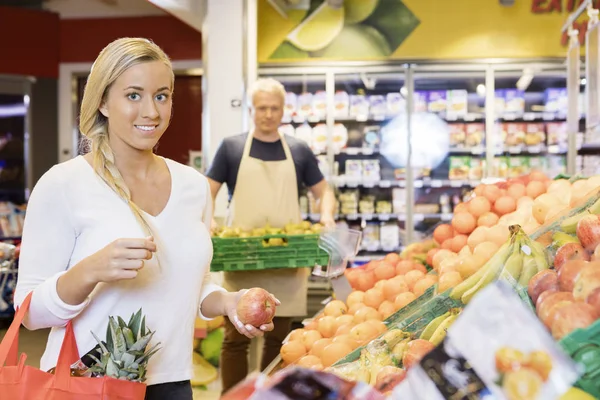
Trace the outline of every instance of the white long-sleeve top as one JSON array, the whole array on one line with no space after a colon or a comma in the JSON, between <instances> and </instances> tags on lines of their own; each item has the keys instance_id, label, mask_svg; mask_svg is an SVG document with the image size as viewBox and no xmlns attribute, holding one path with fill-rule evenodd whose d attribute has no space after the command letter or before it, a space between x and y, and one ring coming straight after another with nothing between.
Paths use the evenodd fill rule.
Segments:
<instances>
[{"instance_id":1,"label":"white long-sleeve top","mask_svg":"<svg viewBox=\"0 0 600 400\"><path fill-rule=\"evenodd\" d=\"M145 262L145 266L135 279L98 284L85 302L75 306L64 303L58 295L56 288L58 277L80 261L120 238L142 238L146 236L126 203L101 180L83 157L79 156L71 160L54 166L39 180L31 194L24 225L15 298L15 305L20 305L28 293L33 291L31 306L25 324L29 329L52 328L40 365L43 371L55 366L63 339L67 321L72 320L80 356L85 354L97 344L90 331L104 340L109 316L121 316L126 322L140 307L146 318L146 326L156 332L149 346L160 341L162 349L150 359L146 380L147 385L192 379L192 353L194 325L196 316L204 318L200 312L201 303L207 295L222 288L210 282L209 266L212 256L212 246L209 230L212 213L212 199L207 179L190 167L165 159L171 175L172 186L169 200L163 211L155 217L145 213L146 219L152 227L161 262L159 267L155 257Z\"/></svg>"}]
</instances>

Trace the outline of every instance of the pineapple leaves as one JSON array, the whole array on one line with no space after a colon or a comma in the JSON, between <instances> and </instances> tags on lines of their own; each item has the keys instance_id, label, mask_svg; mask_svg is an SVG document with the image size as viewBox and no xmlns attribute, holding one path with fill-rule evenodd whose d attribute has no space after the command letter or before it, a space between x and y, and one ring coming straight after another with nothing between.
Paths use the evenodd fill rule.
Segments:
<instances>
[{"instance_id":1,"label":"pineapple leaves","mask_svg":"<svg viewBox=\"0 0 600 400\"><path fill-rule=\"evenodd\" d=\"M125 326L125 327L122 328L123 335L124 337L128 348L131 348L135 342L134 335L132 331L132 330Z\"/></svg>"},{"instance_id":2,"label":"pineapple leaves","mask_svg":"<svg viewBox=\"0 0 600 400\"><path fill-rule=\"evenodd\" d=\"M142 336L140 331L142 316L142 310L140 309L134 314L132 314L128 325L131 330L136 341Z\"/></svg>"}]
</instances>

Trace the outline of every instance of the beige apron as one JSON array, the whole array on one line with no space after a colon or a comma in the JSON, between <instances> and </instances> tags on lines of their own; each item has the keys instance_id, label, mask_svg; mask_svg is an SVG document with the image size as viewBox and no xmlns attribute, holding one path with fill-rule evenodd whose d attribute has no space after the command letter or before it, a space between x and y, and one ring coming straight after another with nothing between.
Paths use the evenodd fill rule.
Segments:
<instances>
[{"instance_id":1,"label":"beige apron","mask_svg":"<svg viewBox=\"0 0 600 400\"><path fill-rule=\"evenodd\" d=\"M228 211L227 226L247 229L262 228L268 223L271 227L281 228L288 223L299 223L301 219L298 197L296 171L289 147L281 134L281 142L286 156L286 160L266 162L249 156L254 134L249 133L244 149L238 172L236 184ZM305 316L307 312L307 301L309 268L300 268L296 269L272 269L256 271L224 272L224 287L231 292L246 288L261 287L275 295L283 303L277 309L276 316L286 317Z\"/></svg>"}]
</instances>

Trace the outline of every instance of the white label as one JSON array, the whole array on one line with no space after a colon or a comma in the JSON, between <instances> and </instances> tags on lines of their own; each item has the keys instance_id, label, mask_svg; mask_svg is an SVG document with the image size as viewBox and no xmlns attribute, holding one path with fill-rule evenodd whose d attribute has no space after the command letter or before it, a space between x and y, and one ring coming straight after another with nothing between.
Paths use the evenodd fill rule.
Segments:
<instances>
[{"instance_id":1,"label":"white label","mask_svg":"<svg viewBox=\"0 0 600 400\"><path fill-rule=\"evenodd\" d=\"M382 221L388 221L390 218L391 217L390 214L386 213L380 213L378 216L378 218Z\"/></svg>"},{"instance_id":2,"label":"white label","mask_svg":"<svg viewBox=\"0 0 600 400\"><path fill-rule=\"evenodd\" d=\"M363 213L362 216L363 219L366 220L372 220L374 217L374 215L370 213Z\"/></svg>"},{"instance_id":3,"label":"white label","mask_svg":"<svg viewBox=\"0 0 600 400\"><path fill-rule=\"evenodd\" d=\"M517 146L512 146L508 148L509 153L513 154L517 154L521 153L521 147Z\"/></svg>"},{"instance_id":4,"label":"white label","mask_svg":"<svg viewBox=\"0 0 600 400\"><path fill-rule=\"evenodd\" d=\"M534 113L524 113L523 118L526 121L531 121L535 120L536 116L536 114Z\"/></svg>"},{"instance_id":5,"label":"white label","mask_svg":"<svg viewBox=\"0 0 600 400\"><path fill-rule=\"evenodd\" d=\"M457 180L454 180L450 181L450 186L455 188L462 187L463 185L463 181Z\"/></svg>"},{"instance_id":6,"label":"white label","mask_svg":"<svg viewBox=\"0 0 600 400\"><path fill-rule=\"evenodd\" d=\"M382 188L387 188L391 187L391 181L387 180L383 180L379 182L379 186Z\"/></svg>"},{"instance_id":7,"label":"white label","mask_svg":"<svg viewBox=\"0 0 600 400\"><path fill-rule=\"evenodd\" d=\"M532 252L530 247L526 245L522 245L524 246L521 246L521 251L527 255L531 255Z\"/></svg>"},{"instance_id":8,"label":"white label","mask_svg":"<svg viewBox=\"0 0 600 400\"><path fill-rule=\"evenodd\" d=\"M431 183L431 187L434 188L441 188L443 186L443 182L438 180L432 180Z\"/></svg>"}]
</instances>

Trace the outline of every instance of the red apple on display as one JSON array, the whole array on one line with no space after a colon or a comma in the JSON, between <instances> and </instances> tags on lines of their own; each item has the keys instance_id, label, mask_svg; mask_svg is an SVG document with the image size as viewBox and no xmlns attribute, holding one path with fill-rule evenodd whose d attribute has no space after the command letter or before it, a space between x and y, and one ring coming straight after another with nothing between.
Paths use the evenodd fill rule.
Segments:
<instances>
[{"instance_id":1,"label":"red apple on display","mask_svg":"<svg viewBox=\"0 0 600 400\"><path fill-rule=\"evenodd\" d=\"M593 252L600 243L600 216L590 214L590 215L583 217L577 224L576 233L583 248L591 252Z\"/></svg>"},{"instance_id":2,"label":"red apple on display","mask_svg":"<svg viewBox=\"0 0 600 400\"><path fill-rule=\"evenodd\" d=\"M590 256L585 250L583 246L577 243L567 243L560 247L557 251L554 260L554 267L558 272L566 262L572 260L583 260L588 261L590 260Z\"/></svg>"},{"instance_id":3,"label":"red apple on display","mask_svg":"<svg viewBox=\"0 0 600 400\"><path fill-rule=\"evenodd\" d=\"M539 272L534 275L529 282L528 287L528 293L532 300L535 305L540 295L546 291L551 290L558 291L559 287L558 276L555 270L546 269Z\"/></svg>"},{"instance_id":4,"label":"red apple on display","mask_svg":"<svg viewBox=\"0 0 600 400\"><path fill-rule=\"evenodd\" d=\"M263 289L259 288L252 288L244 293L238 302L237 307L237 313L240 320L243 324L248 324L257 327L271 322L275 314L276 309L276 305L270 293Z\"/></svg>"},{"instance_id":5,"label":"red apple on display","mask_svg":"<svg viewBox=\"0 0 600 400\"><path fill-rule=\"evenodd\" d=\"M558 277L559 289L562 291L572 292L574 288L575 283L581 271L586 265L591 264L587 261L583 260L569 260L561 268L558 273Z\"/></svg>"},{"instance_id":6,"label":"red apple on display","mask_svg":"<svg viewBox=\"0 0 600 400\"><path fill-rule=\"evenodd\" d=\"M575 300L585 302L590 294L596 289L600 287L600 262L590 262L580 271L575 283L572 294Z\"/></svg>"}]
</instances>

